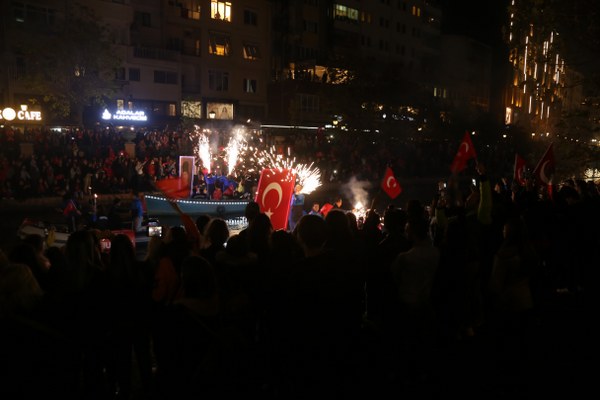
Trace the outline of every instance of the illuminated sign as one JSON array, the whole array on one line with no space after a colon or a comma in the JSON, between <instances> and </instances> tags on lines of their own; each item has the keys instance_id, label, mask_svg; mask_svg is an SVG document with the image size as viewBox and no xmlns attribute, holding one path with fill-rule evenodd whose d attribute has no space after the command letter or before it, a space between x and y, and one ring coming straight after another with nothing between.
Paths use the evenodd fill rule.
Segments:
<instances>
[{"instance_id":1,"label":"illuminated sign","mask_svg":"<svg viewBox=\"0 0 600 400\"><path fill-rule=\"evenodd\" d=\"M28 105L21 105L20 110L16 110L12 108L8 107L0 111L0 120L11 121L15 120L22 121L42 121L42 116L41 111L36 111L28 110Z\"/></svg>"},{"instance_id":2,"label":"illuminated sign","mask_svg":"<svg viewBox=\"0 0 600 400\"><path fill-rule=\"evenodd\" d=\"M129 121L144 122L148 120L148 118L144 111L121 110L117 110L114 114L111 114L106 108L102 114L102 120L125 121Z\"/></svg>"}]
</instances>

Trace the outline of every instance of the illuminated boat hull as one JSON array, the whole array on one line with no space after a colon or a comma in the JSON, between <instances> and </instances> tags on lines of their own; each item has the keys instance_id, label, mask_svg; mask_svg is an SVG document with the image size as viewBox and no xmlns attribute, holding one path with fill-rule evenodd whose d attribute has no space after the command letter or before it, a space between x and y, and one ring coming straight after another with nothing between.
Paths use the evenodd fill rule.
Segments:
<instances>
[{"instance_id":1,"label":"illuminated boat hull","mask_svg":"<svg viewBox=\"0 0 600 400\"><path fill-rule=\"evenodd\" d=\"M163 196L151 195L145 195L146 210L149 218L173 217L177 217L178 213L175 207L170 203L175 202L181 211L195 219L198 216L203 214L224 219L234 219L244 217L244 212L249 200L220 200L180 199L169 199Z\"/></svg>"}]
</instances>

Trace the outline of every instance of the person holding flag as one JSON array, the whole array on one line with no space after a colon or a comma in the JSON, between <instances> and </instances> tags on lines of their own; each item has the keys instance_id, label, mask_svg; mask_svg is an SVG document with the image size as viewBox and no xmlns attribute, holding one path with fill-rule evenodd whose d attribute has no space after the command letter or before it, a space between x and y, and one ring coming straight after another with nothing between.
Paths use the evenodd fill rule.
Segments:
<instances>
[{"instance_id":1,"label":"person holding flag","mask_svg":"<svg viewBox=\"0 0 600 400\"><path fill-rule=\"evenodd\" d=\"M469 160L473 159L477 160L477 156L474 145L471 140L469 132L466 132L460 144L456 155L450 167L452 173L457 174L465 169Z\"/></svg>"},{"instance_id":2,"label":"person holding flag","mask_svg":"<svg viewBox=\"0 0 600 400\"><path fill-rule=\"evenodd\" d=\"M392 169L390 166L386 166L386 171L380 185L380 190L377 194L372 200L370 209L374 211L376 201L382 191L386 193L391 199L395 199L397 197L402 193L403 189L396 178Z\"/></svg>"},{"instance_id":3,"label":"person holding flag","mask_svg":"<svg viewBox=\"0 0 600 400\"><path fill-rule=\"evenodd\" d=\"M536 185L551 185L554 172L555 172L555 161L553 149L553 143L551 143L538 163L533 171L533 175L536 181Z\"/></svg>"},{"instance_id":4,"label":"person holding flag","mask_svg":"<svg viewBox=\"0 0 600 400\"><path fill-rule=\"evenodd\" d=\"M526 168L526 162L524 158L517 153L515 154L514 175L514 181L520 186L525 186L526 182L525 174Z\"/></svg>"},{"instance_id":5,"label":"person holding flag","mask_svg":"<svg viewBox=\"0 0 600 400\"><path fill-rule=\"evenodd\" d=\"M295 174L292 170L286 169L264 169L261 173L257 190L255 200L260 206L260 211L268 216L274 230L287 229L288 217L294 192L295 180Z\"/></svg>"},{"instance_id":6,"label":"person holding flag","mask_svg":"<svg viewBox=\"0 0 600 400\"><path fill-rule=\"evenodd\" d=\"M403 189L397 180L391 167L387 166L385 174L381 183L381 187L391 199L395 199L399 195L401 194Z\"/></svg>"}]
</instances>

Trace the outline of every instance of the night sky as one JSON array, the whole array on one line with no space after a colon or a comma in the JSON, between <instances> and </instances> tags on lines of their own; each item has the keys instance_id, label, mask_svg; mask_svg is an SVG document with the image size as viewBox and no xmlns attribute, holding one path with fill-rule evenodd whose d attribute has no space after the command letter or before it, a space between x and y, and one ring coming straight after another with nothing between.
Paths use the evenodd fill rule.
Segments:
<instances>
[{"instance_id":1,"label":"night sky","mask_svg":"<svg viewBox=\"0 0 600 400\"><path fill-rule=\"evenodd\" d=\"M473 0L441 0L442 10L443 8L442 33L462 34L471 37L494 47L502 45L502 27L508 21L507 8L510 0L493 0L489 1Z\"/></svg>"}]
</instances>

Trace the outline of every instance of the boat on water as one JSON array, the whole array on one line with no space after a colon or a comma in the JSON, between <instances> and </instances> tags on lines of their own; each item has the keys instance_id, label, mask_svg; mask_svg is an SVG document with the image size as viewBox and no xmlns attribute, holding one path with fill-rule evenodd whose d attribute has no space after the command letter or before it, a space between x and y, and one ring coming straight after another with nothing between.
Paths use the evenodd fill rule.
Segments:
<instances>
[{"instance_id":1,"label":"boat on water","mask_svg":"<svg viewBox=\"0 0 600 400\"><path fill-rule=\"evenodd\" d=\"M197 217L204 214L212 217L221 218L227 220L244 219L244 212L249 200L240 199L230 200L183 199L174 199L159 195L147 194L144 196L148 218L156 218L161 219L179 216L179 210L184 213L195 219Z\"/></svg>"}]
</instances>

